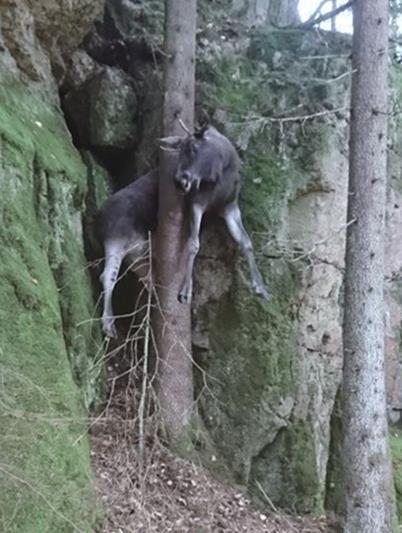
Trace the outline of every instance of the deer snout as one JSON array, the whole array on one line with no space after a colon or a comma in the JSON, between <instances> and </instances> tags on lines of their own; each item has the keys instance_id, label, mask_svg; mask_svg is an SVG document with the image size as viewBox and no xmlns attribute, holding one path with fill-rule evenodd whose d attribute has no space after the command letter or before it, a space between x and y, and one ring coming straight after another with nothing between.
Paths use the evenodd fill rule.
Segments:
<instances>
[{"instance_id":1,"label":"deer snout","mask_svg":"<svg viewBox=\"0 0 402 533\"><path fill-rule=\"evenodd\" d=\"M182 190L186 193L190 191L192 184L192 176L190 172L188 171L182 171L177 175L175 180L176 184L176 186Z\"/></svg>"}]
</instances>

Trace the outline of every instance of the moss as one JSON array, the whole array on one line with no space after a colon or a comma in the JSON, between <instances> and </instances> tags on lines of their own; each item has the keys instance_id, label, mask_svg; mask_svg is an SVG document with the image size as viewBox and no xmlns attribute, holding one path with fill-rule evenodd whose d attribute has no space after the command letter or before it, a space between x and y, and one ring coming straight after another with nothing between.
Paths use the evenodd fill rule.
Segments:
<instances>
[{"instance_id":1,"label":"moss","mask_svg":"<svg viewBox=\"0 0 402 533\"><path fill-rule=\"evenodd\" d=\"M285 508L292 509L296 508L302 512L313 512L318 513L322 512L322 498L320 494L315 451L312 428L308 422L301 420L294 420L284 429L280 431L274 441L266 446L253 463L252 470L252 482L253 494L264 503L264 492L274 502L280 502Z\"/></svg>"},{"instance_id":2,"label":"moss","mask_svg":"<svg viewBox=\"0 0 402 533\"><path fill-rule=\"evenodd\" d=\"M109 30L113 30L116 36L128 37L135 40L139 43L144 44L152 48L161 47L163 43L164 4L163 0L134 0L129 7L125 7L124 2L114 2L107 6L106 15L106 20ZM112 16L108 16L110 11Z\"/></svg>"},{"instance_id":3,"label":"moss","mask_svg":"<svg viewBox=\"0 0 402 533\"><path fill-rule=\"evenodd\" d=\"M82 193L85 189L85 183L82 179L83 165L78 153L73 149L69 133L60 113L59 109L50 104L38 93L21 84L3 83L0 89L0 130L3 141L18 149L24 158L23 149L30 153L35 153L40 165L49 172L59 172L63 175L68 175L69 182Z\"/></svg>"},{"instance_id":4,"label":"moss","mask_svg":"<svg viewBox=\"0 0 402 533\"><path fill-rule=\"evenodd\" d=\"M249 481L253 458L261 451L270 435L274 436L284 422L278 414L277 405L294 394L294 385L292 361L296 348L296 341L294 327L291 317L293 300L299 281L298 272L282 260L274 262L266 256L272 250L262 248L280 219L280 207L287 195L290 187L287 176L274 152L260 150L260 141L252 141L245 162L246 181L242 197L242 207L246 226L252 235L256 248L259 266L274 296L270 302L258 299L244 280L249 278L248 268L240 253L237 257L235 274L230 293L215 306L209 334L210 348L208 356L203 360L207 376L214 376L208 382L208 388L202 404L207 428L212 432L216 443L238 481L244 483Z\"/></svg>"},{"instance_id":5,"label":"moss","mask_svg":"<svg viewBox=\"0 0 402 533\"><path fill-rule=\"evenodd\" d=\"M249 146L244 158L243 170L245 177L245 184L241 197L246 222L249 230L261 235L272 234L274 228L282 222L283 209L287 202L295 196L296 192L306 181L306 176L297 165L297 158L293 156L291 161L276 148L273 139L273 132L266 131L259 134L249 142ZM309 156L304 153L305 161Z\"/></svg>"},{"instance_id":6,"label":"moss","mask_svg":"<svg viewBox=\"0 0 402 533\"><path fill-rule=\"evenodd\" d=\"M46 258L42 252L28 246L25 250L30 253L29 262L2 242L0 254L1 272L0 298L8 304L0 310L0 337L1 349L0 360L2 379L1 399L2 407L1 426L6 429L1 438L2 466L8 473L1 472L1 507L5 522L11 519L13 512L18 513L5 530L38 532L71 531L63 515L76 523L80 531L89 531L94 519L95 504L88 460L89 451L87 441L84 414L79 401L79 393L73 384L64 342L56 289ZM21 294L37 303L34 307L24 305Z\"/></svg>"},{"instance_id":7,"label":"moss","mask_svg":"<svg viewBox=\"0 0 402 533\"><path fill-rule=\"evenodd\" d=\"M1 425L4 429L0 438L2 461L0 472L1 523L5 531L39 533L59 531L91 531L97 518L97 513L90 468L83 401L90 403L96 395L96 365L86 356L95 357L97 344L96 330L76 327L79 322L88 323L93 308L82 250L79 213L86 189L86 172L79 155L74 148L60 112L45 101L41 95L21 85L3 84L0 88L0 223L0 298L3 303L0 310ZM84 393L78 389L72 378L72 366Z\"/></svg>"},{"instance_id":8,"label":"moss","mask_svg":"<svg viewBox=\"0 0 402 533\"><path fill-rule=\"evenodd\" d=\"M268 65L272 67L273 65L273 56L279 51L286 51L291 54L291 55L294 60L298 59L299 52L305 37L305 31L292 29L276 31L271 29L269 31L258 29L253 33L247 55L250 59L263 61Z\"/></svg>"},{"instance_id":9,"label":"moss","mask_svg":"<svg viewBox=\"0 0 402 533\"><path fill-rule=\"evenodd\" d=\"M268 91L264 94L259 90L263 75L267 79L267 72L260 64L237 57L223 58L214 63L208 59L205 63L201 60L197 66L197 76L201 81L198 86L199 92L199 99L211 110L222 107L232 114L233 118L252 113L262 108L268 110L270 106L271 96Z\"/></svg>"},{"instance_id":10,"label":"moss","mask_svg":"<svg viewBox=\"0 0 402 533\"><path fill-rule=\"evenodd\" d=\"M106 172L96 161L89 151L82 151L81 154L87 169L87 179L88 187L85 200L86 210L86 215L92 216L106 199L109 193L108 186L109 180Z\"/></svg>"}]
</instances>

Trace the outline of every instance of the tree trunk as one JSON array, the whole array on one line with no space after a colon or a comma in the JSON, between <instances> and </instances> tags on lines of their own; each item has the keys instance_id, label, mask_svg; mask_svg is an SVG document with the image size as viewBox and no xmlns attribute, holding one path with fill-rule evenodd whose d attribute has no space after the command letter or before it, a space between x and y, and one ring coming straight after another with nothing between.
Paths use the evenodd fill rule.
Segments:
<instances>
[{"instance_id":1,"label":"tree trunk","mask_svg":"<svg viewBox=\"0 0 402 533\"><path fill-rule=\"evenodd\" d=\"M389 533L392 529L393 507L392 475L387 441L388 435L384 371L384 306L383 302L384 254L383 248L386 194L387 122L388 0L354 0L353 70L357 70L352 80L352 113L351 128L347 247L346 252L344 325L343 337L344 349L343 416L343 461L345 488L345 533Z\"/></svg>"},{"instance_id":2,"label":"tree trunk","mask_svg":"<svg viewBox=\"0 0 402 533\"><path fill-rule=\"evenodd\" d=\"M298 4L299 0L233 0L232 5L233 14L240 17L247 22L248 26L272 25L281 27L293 25L299 23Z\"/></svg>"},{"instance_id":3,"label":"tree trunk","mask_svg":"<svg viewBox=\"0 0 402 533\"><path fill-rule=\"evenodd\" d=\"M270 2L267 19L267 23L276 26L283 27L295 25L300 23L300 19L298 11L298 6L299 0L271 0Z\"/></svg>"},{"instance_id":4,"label":"tree trunk","mask_svg":"<svg viewBox=\"0 0 402 533\"><path fill-rule=\"evenodd\" d=\"M160 156L159 210L156 240L156 274L160 311L155 316L155 334L159 368L158 387L158 396L164 429L173 447L182 447L188 440L188 431L193 409L193 384L191 346L191 325L190 306L179 303L177 297L183 277L183 266L179 261L182 255L182 245L185 230L182 201L175 190L173 179L177 163L177 155L161 151ZM163 136L183 135L177 119L181 118L189 128L193 128L195 71L196 0L165 0L165 87L163 118Z\"/></svg>"},{"instance_id":5,"label":"tree trunk","mask_svg":"<svg viewBox=\"0 0 402 533\"><path fill-rule=\"evenodd\" d=\"M331 20L331 31L335 32L336 30L336 17L334 16ZM337 9L337 0L332 0L332 6L331 10L334 11Z\"/></svg>"}]
</instances>

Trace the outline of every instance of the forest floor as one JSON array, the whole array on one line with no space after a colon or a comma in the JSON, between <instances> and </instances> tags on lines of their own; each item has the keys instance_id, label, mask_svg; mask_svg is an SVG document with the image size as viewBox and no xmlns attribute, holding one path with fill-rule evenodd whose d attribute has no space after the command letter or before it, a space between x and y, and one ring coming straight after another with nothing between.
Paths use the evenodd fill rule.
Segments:
<instances>
[{"instance_id":1,"label":"forest floor","mask_svg":"<svg viewBox=\"0 0 402 533\"><path fill-rule=\"evenodd\" d=\"M276 509L272 503L267 501L265 508L259 508L248 498L244 488L236 488L218 480L200 464L177 457L167 450L156 436L146 428L142 442L138 436L142 431L138 415L141 399L133 392L138 389L127 377L127 372L119 374L109 365L109 382L112 386L108 401L101 414L93 420L91 425L92 461L95 472L98 499L104 514L98 533L243 533L311 533L336 532L336 527L324 518L314 518L286 514Z\"/></svg>"}]
</instances>

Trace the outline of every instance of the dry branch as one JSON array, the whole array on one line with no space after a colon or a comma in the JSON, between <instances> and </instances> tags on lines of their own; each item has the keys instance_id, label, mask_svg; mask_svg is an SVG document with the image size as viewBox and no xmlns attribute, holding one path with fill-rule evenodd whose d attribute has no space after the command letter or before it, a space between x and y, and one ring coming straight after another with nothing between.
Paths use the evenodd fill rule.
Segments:
<instances>
[{"instance_id":1,"label":"dry branch","mask_svg":"<svg viewBox=\"0 0 402 533\"><path fill-rule=\"evenodd\" d=\"M322 0L316 9L310 17L304 24L308 24L314 21L321 14L323 7L331 1L332 0Z\"/></svg>"},{"instance_id":2,"label":"dry branch","mask_svg":"<svg viewBox=\"0 0 402 533\"><path fill-rule=\"evenodd\" d=\"M352 7L353 3L353 0L351 0L346 3L340 6L336 9L331 11L312 20L311 18L301 25L305 29L311 28L316 25L338 16L341 13Z\"/></svg>"}]
</instances>

